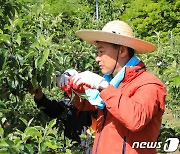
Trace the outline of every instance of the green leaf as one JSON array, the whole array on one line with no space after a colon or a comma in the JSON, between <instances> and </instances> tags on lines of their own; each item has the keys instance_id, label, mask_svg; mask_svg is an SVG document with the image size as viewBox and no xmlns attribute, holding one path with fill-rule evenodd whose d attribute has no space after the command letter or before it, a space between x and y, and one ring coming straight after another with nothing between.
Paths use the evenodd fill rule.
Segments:
<instances>
[{"instance_id":1,"label":"green leaf","mask_svg":"<svg viewBox=\"0 0 180 154\"><path fill-rule=\"evenodd\" d=\"M54 119L50 121L48 127L48 128L52 128L56 123L56 119Z\"/></svg>"},{"instance_id":2,"label":"green leaf","mask_svg":"<svg viewBox=\"0 0 180 154\"><path fill-rule=\"evenodd\" d=\"M50 143L52 142L47 141L46 140L45 145L52 149L56 149L60 147L59 146L55 144Z\"/></svg>"},{"instance_id":3,"label":"green leaf","mask_svg":"<svg viewBox=\"0 0 180 154\"><path fill-rule=\"evenodd\" d=\"M33 137L39 136L38 137L42 138L42 136L40 132L34 127L27 127L25 130L26 135L29 135Z\"/></svg>"},{"instance_id":4,"label":"green leaf","mask_svg":"<svg viewBox=\"0 0 180 154\"><path fill-rule=\"evenodd\" d=\"M0 149L0 154L9 154L9 152L6 152L8 151L4 149Z\"/></svg>"},{"instance_id":5,"label":"green leaf","mask_svg":"<svg viewBox=\"0 0 180 154\"><path fill-rule=\"evenodd\" d=\"M37 64L38 67L37 68L41 69L45 62L46 61L42 58L39 58L38 61L38 66Z\"/></svg>"},{"instance_id":6,"label":"green leaf","mask_svg":"<svg viewBox=\"0 0 180 154\"><path fill-rule=\"evenodd\" d=\"M4 113L8 113L11 112L11 109L0 109L0 112Z\"/></svg>"},{"instance_id":7,"label":"green leaf","mask_svg":"<svg viewBox=\"0 0 180 154\"><path fill-rule=\"evenodd\" d=\"M163 74L165 75L174 74L175 71L176 73L176 69L174 68L168 68L164 70Z\"/></svg>"},{"instance_id":8,"label":"green leaf","mask_svg":"<svg viewBox=\"0 0 180 154\"><path fill-rule=\"evenodd\" d=\"M0 52L0 70L4 70L5 69L7 64L8 54L9 53L8 50L3 50L1 54Z\"/></svg>"},{"instance_id":9,"label":"green leaf","mask_svg":"<svg viewBox=\"0 0 180 154\"><path fill-rule=\"evenodd\" d=\"M37 41L35 42L31 45L31 48L35 49L39 49L40 47L38 42Z\"/></svg>"},{"instance_id":10,"label":"green leaf","mask_svg":"<svg viewBox=\"0 0 180 154\"><path fill-rule=\"evenodd\" d=\"M6 106L4 102L2 100L0 103L0 108L6 108Z\"/></svg>"},{"instance_id":11,"label":"green leaf","mask_svg":"<svg viewBox=\"0 0 180 154\"><path fill-rule=\"evenodd\" d=\"M0 128L0 136L3 137L4 133L4 129L2 128Z\"/></svg>"},{"instance_id":12,"label":"green leaf","mask_svg":"<svg viewBox=\"0 0 180 154\"><path fill-rule=\"evenodd\" d=\"M0 34L3 34L3 32L0 28Z\"/></svg>"},{"instance_id":13,"label":"green leaf","mask_svg":"<svg viewBox=\"0 0 180 154\"><path fill-rule=\"evenodd\" d=\"M32 32L22 32L21 34L20 32L21 38L29 38L29 39L35 36L34 35Z\"/></svg>"},{"instance_id":14,"label":"green leaf","mask_svg":"<svg viewBox=\"0 0 180 154\"><path fill-rule=\"evenodd\" d=\"M29 121L27 127L28 125L29 127L32 122L34 118L31 118Z\"/></svg>"},{"instance_id":15,"label":"green leaf","mask_svg":"<svg viewBox=\"0 0 180 154\"><path fill-rule=\"evenodd\" d=\"M40 40L40 44L46 47L47 47L47 43L43 35L40 35L39 42Z\"/></svg>"},{"instance_id":16,"label":"green leaf","mask_svg":"<svg viewBox=\"0 0 180 154\"><path fill-rule=\"evenodd\" d=\"M71 88L72 97L71 95L71 99L69 103L70 104L72 104L75 98L75 94L76 93L72 92L74 90L72 89Z\"/></svg>"},{"instance_id":17,"label":"green leaf","mask_svg":"<svg viewBox=\"0 0 180 154\"><path fill-rule=\"evenodd\" d=\"M9 147L9 145L5 140L1 140L0 143L0 147Z\"/></svg>"},{"instance_id":18,"label":"green leaf","mask_svg":"<svg viewBox=\"0 0 180 154\"><path fill-rule=\"evenodd\" d=\"M43 59L46 60L47 60L47 59L49 55L49 51L50 53L49 49L46 49L43 53Z\"/></svg>"},{"instance_id":19,"label":"green leaf","mask_svg":"<svg viewBox=\"0 0 180 154\"><path fill-rule=\"evenodd\" d=\"M178 76L173 79L173 84L177 86L179 86L180 84L180 76Z\"/></svg>"},{"instance_id":20,"label":"green leaf","mask_svg":"<svg viewBox=\"0 0 180 154\"><path fill-rule=\"evenodd\" d=\"M14 142L9 139L6 139L6 142L11 148L14 144Z\"/></svg>"},{"instance_id":21,"label":"green leaf","mask_svg":"<svg viewBox=\"0 0 180 154\"><path fill-rule=\"evenodd\" d=\"M0 34L0 41L9 41L10 40L10 36L6 34L2 34L1 36Z\"/></svg>"},{"instance_id":22,"label":"green leaf","mask_svg":"<svg viewBox=\"0 0 180 154\"><path fill-rule=\"evenodd\" d=\"M36 130L44 131L44 128L41 126L34 126L34 128L38 129Z\"/></svg>"},{"instance_id":23,"label":"green leaf","mask_svg":"<svg viewBox=\"0 0 180 154\"><path fill-rule=\"evenodd\" d=\"M49 55L49 49L46 49L43 53L43 55L39 58L38 58L37 62L37 66L40 70L46 61Z\"/></svg>"},{"instance_id":24,"label":"green leaf","mask_svg":"<svg viewBox=\"0 0 180 154\"><path fill-rule=\"evenodd\" d=\"M34 89L37 89L38 87L37 77L34 75L32 78L31 84L32 83Z\"/></svg>"},{"instance_id":25,"label":"green leaf","mask_svg":"<svg viewBox=\"0 0 180 154\"><path fill-rule=\"evenodd\" d=\"M50 76L54 71L54 68L52 64L53 63L49 63L49 72Z\"/></svg>"},{"instance_id":26,"label":"green leaf","mask_svg":"<svg viewBox=\"0 0 180 154\"><path fill-rule=\"evenodd\" d=\"M175 60L174 60L172 64L172 67L175 68L176 68L177 64Z\"/></svg>"},{"instance_id":27,"label":"green leaf","mask_svg":"<svg viewBox=\"0 0 180 154\"><path fill-rule=\"evenodd\" d=\"M39 56L35 61L35 68L38 68L38 65L40 58Z\"/></svg>"},{"instance_id":28,"label":"green leaf","mask_svg":"<svg viewBox=\"0 0 180 154\"><path fill-rule=\"evenodd\" d=\"M20 47L21 43L21 37L18 33L16 41Z\"/></svg>"},{"instance_id":29,"label":"green leaf","mask_svg":"<svg viewBox=\"0 0 180 154\"><path fill-rule=\"evenodd\" d=\"M27 127L28 125L28 124L27 120L21 117L19 118Z\"/></svg>"},{"instance_id":30,"label":"green leaf","mask_svg":"<svg viewBox=\"0 0 180 154\"><path fill-rule=\"evenodd\" d=\"M81 133L80 138L85 139L87 138L87 135L83 134L82 135Z\"/></svg>"},{"instance_id":31,"label":"green leaf","mask_svg":"<svg viewBox=\"0 0 180 154\"><path fill-rule=\"evenodd\" d=\"M25 152L26 150L28 154L34 154L35 153L33 147L33 145L31 144L26 144L25 147Z\"/></svg>"},{"instance_id":32,"label":"green leaf","mask_svg":"<svg viewBox=\"0 0 180 154\"><path fill-rule=\"evenodd\" d=\"M88 100L88 96L85 94L81 94L81 96L80 94L81 98Z\"/></svg>"},{"instance_id":33,"label":"green leaf","mask_svg":"<svg viewBox=\"0 0 180 154\"><path fill-rule=\"evenodd\" d=\"M37 55L37 53L33 51L30 52L23 58L27 59L33 57Z\"/></svg>"},{"instance_id":34,"label":"green leaf","mask_svg":"<svg viewBox=\"0 0 180 154\"><path fill-rule=\"evenodd\" d=\"M15 138L14 141L13 141L16 146L18 146L24 142L19 138Z\"/></svg>"},{"instance_id":35,"label":"green leaf","mask_svg":"<svg viewBox=\"0 0 180 154\"><path fill-rule=\"evenodd\" d=\"M71 150L70 149L66 149L66 154L72 154Z\"/></svg>"}]
</instances>

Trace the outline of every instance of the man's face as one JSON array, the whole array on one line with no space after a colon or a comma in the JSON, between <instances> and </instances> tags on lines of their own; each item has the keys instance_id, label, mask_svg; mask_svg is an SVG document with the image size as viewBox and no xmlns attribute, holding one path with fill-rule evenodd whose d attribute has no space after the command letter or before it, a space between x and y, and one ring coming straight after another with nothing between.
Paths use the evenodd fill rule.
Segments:
<instances>
[{"instance_id":1,"label":"man's face","mask_svg":"<svg viewBox=\"0 0 180 154\"><path fill-rule=\"evenodd\" d=\"M96 48L97 46L97 54L98 54L96 58L96 62L99 64L99 68L100 67L103 74L111 74L116 64L116 61L118 53L118 49L115 49L112 44L104 42L98 42Z\"/></svg>"}]
</instances>

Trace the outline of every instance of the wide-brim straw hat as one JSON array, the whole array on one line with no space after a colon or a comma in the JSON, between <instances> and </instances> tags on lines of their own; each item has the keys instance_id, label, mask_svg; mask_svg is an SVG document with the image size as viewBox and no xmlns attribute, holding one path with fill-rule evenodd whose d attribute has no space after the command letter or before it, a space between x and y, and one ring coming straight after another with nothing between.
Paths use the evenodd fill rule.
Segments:
<instances>
[{"instance_id":1,"label":"wide-brim straw hat","mask_svg":"<svg viewBox=\"0 0 180 154\"><path fill-rule=\"evenodd\" d=\"M76 35L85 41L94 45L96 45L98 41L106 42L121 45L126 46L134 49L137 54L149 53L155 51L156 49L155 45L149 42L136 38L135 37L131 27L126 23L122 21L118 20L114 20L109 22L104 26L102 30L80 30L76 32Z\"/></svg>"}]
</instances>

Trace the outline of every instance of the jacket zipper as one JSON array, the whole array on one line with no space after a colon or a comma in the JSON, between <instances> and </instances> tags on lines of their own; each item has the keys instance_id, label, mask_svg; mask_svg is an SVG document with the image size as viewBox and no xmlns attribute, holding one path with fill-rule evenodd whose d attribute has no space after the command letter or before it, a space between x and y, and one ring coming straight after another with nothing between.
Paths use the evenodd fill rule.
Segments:
<instances>
[{"instance_id":1,"label":"jacket zipper","mask_svg":"<svg viewBox=\"0 0 180 154\"><path fill-rule=\"evenodd\" d=\"M122 150L122 154L125 154L126 152L126 136L124 136L123 143L122 147L123 145Z\"/></svg>"},{"instance_id":2,"label":"jacket zipper","mask_svg":"<svg viewBox=\"0 0 180 154\"><path fill-rule=\"evenodd\" d=\"M98 148L99 143L102 132L103 129L105 124L107 114L107 110L106 107L103 111L104 119L102 126L102 127L101 131L98 137L96 149L95 154L97 154Z\"/></svg>"}]
</instances>

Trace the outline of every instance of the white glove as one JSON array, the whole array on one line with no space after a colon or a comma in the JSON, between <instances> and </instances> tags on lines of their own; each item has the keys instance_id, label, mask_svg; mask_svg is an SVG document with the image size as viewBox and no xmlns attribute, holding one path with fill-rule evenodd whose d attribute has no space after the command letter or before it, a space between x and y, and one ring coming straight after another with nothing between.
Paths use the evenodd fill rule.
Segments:
<instances>
[{"instance_id":1,"label":"white glove","mask_svg":"<svg viewBox=\"0 0 180 154\"><path fill-rule=\"evenodd\" d=\"M68 80L70 77L75 75L79 73L76 71L77 70L70 68L72 69L67 69L60 77L60 82L59 86L66 91L69 90L70 86L69 88L69 81Z\"/></svg>"},{"instance_id":2,"label":"white glove","mask_svg":"<svg viewBox=\"0 0 180 154\"><path fill-rule=\"evenodd\" d=\"M86 85L91 87L89 88L96 89L103 89L108 87L109 83L102 77L96 74L89 71L84 71L86 72L79 73L72 78L73 84L73 88L75 88L75 89L81 85L81 84L85 84Z\"/></svg>"}]
</instances>

